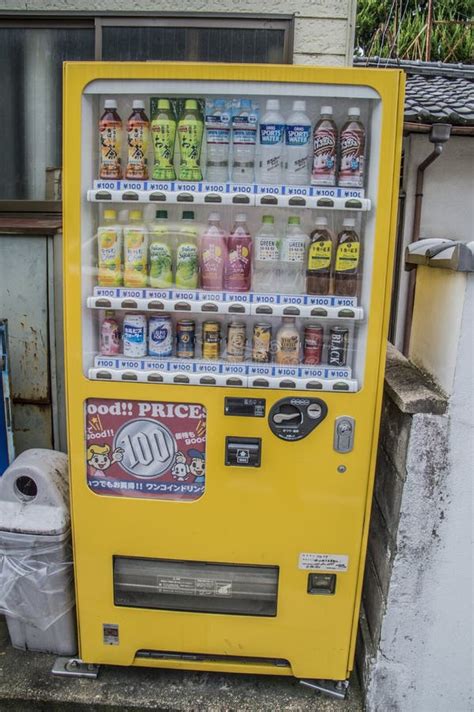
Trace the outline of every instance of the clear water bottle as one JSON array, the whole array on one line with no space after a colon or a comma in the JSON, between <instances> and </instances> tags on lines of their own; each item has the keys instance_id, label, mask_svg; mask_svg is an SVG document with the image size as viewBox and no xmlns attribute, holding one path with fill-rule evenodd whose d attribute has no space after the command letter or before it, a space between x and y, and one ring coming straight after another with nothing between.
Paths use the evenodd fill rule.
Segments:
<instances>
[{"instance_id":1,"label":"clear water bottle","mask_svg":"<svg viewBox=\"0 0 474 712\"><path fill-rule=\"evenodd\" d=\"M254 292L274 292L278 285L279 272L280 244L281 240L276 233L273 216L267 215L262 217L262 226L255 236L253 241L254 247L253 275L252 284Z\"/></svg>"},{"instance_id":2,"label":"clear water bottle","mask_svg":"<svg viewBox=\"0 0 474 712\"><path fill-rule=\"evenodd\" d=\"M260 182L266 184L278 184L282 182L283 157L284 141L285 121L280 111L280 103L278 99L269 99L266 103L266 109L265 113L262 117L259 128L260 172Z\"/></svg>"},{"instance_id":3,"label":"clear water bottle","mask_svg":"<svg viewBox=\"0 0 474 712\"><path fill-rule=\"evenodd\" d=\"M300 225L300 218L297 216L291 216L288 220L288 225L286 233L281 242L279 279L278 282L279 291L284 294L300 294L304 291L305 281L306 254L309 241L309 236L304 233Z\"/></svg>"},{"instance_id":4,"label":"clear water bottle","mask_svg":"<svg viewBox=\"0 0 474 712\"><path fill-rule=\"evenodd\" d=\"M311 120L306 114L306 102L303 100L294 100L292 108L292 112L287 119L285 129L286 166L284 179L287 185L305 185L309 183L311 139Z\"/></svg>"},{"instance_id":5,"label":"clear water bottle","mask_svg":"<svg viewBox=\"0 0 474 712\"><path fill-rule=\"evenodd\" d=\"M232 181L239 183L250 183L254 181L255 167L255 155L257 128L257 115L255 111L251 100L243 98L239 102L239 107L238 112L233 115L232 122L233 129L232 134L233 164L232 167Z\"/></svg>"},{"instance_id":6,"label":"clear water bottle","mask_svg":"<svg viewBox=\"0 0 474 712\"><path fill-rule=\"evenodd\" d=\"M229 157L230 135L230 116L226 108L226 103L224 99L215 99L212 108L212 113L208 114L206 108L206 141L207 149L206 172L206 180L216 182L226 182L229 177Z\"/></svg>"}]
</instances>

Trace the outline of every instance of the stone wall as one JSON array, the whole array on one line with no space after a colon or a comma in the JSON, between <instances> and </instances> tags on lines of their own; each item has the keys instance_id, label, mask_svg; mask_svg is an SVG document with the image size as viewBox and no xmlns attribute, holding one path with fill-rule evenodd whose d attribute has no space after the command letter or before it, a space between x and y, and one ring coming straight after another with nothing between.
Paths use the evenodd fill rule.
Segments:
<instances>
[{"instance_id":1,"label":"stone wall","mask_svg":"<svg viewBox=\"0 0 474 712\"><path fill-rule=\"evenodd\" d=\"M251 0L178 0L171 7L166 0L98 0L94 2L87 0L3 0L2 11L17 11L23 13L34 12L71 12L80 11L84 13L117 12L126 12L132 15L138 12L170 13L185 14L195 13L236 14L244 13L263 18L269 15L295 15L294 55L293 60L295 64L340 65L351 65L354 41L356 0L276 0L270 5L260 8Z\"/></svg>"}]
</instances>

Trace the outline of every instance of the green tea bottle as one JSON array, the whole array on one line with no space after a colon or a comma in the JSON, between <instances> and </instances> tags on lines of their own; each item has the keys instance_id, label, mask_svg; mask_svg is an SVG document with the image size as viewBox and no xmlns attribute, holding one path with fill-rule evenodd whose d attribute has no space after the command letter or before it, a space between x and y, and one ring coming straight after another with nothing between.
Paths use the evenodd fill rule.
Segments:
<instances>
[{"instance_id":1,"label":"green tea bottle","mask_svg":"<svg viewBox=\"0 0 474 712\"><path fill-rule=\"evenodd\" d=\"M186 99L185 105L178 123L178 133L180 149L180 157L179 180L188 181L199 181L203 179L200 163L204 124L202 115L200 111L197 99Z\"/></svg>"},{"instance_id":2,"label":"green tea bottle","mask_svg":"<svg viewBox=\"0 0 474 712\"><path fill-rule=\"evenodd\" d=\"M158 99L158 110L156 115L152 121L151 127L154 155L153 179L158 180L174 180L176 175L173 163L176 132L176 120L170 104L169 99Z\"/></svg>"},{"instance_id":3,"label":"green tea bottle","mask_svg":"<svg viewBox=\"0 0 474 712\"><path fill-rule=\"evenodd\" d=\"M166 210L158 210L156 213L156 220L149 225L149 283L151 287L158 288L170 288L173 284L173 270L172 272L174 247L173 242L173 237L169 228L168 218L168 214Z\"/></svg>"}]
</instances>

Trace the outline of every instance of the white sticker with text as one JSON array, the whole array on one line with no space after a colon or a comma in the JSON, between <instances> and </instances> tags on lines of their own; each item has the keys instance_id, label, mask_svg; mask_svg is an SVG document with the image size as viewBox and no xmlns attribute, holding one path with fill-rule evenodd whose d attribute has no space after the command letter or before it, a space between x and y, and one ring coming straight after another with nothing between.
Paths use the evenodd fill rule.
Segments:
<instances>
[{"instance_id":1,"label":"white sticker with text","mask_svg":"<svg viewBox=\"0 0 474 712\"><path fill-rule=\"evenodd\" d=\"M324 554L318 553L301 553L299 557L298 569L309 570L336 571L347 571L349 557L346 555Z\"/></svg>"}]
</instances>

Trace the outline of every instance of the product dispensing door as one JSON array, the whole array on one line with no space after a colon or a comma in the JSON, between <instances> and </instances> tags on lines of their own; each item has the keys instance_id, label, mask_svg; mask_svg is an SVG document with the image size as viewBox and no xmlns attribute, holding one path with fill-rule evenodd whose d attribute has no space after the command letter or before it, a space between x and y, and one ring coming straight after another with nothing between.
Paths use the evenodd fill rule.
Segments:
<instances>
[{"instance_id":1,"label":"product dispensing door","mask_svg":"<svg viewBox=\"0 0 474 712\"><path fill-rule=\"evenodd\" d=\"M381 402L395 224L404 81L400 72L299 67L147 63L67 63L65 69L65 230L64 259L67 396L76 591L81 657L85 662L274 674L345 682L352 670Z\"/></svg>"}]
</instances>

